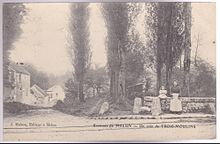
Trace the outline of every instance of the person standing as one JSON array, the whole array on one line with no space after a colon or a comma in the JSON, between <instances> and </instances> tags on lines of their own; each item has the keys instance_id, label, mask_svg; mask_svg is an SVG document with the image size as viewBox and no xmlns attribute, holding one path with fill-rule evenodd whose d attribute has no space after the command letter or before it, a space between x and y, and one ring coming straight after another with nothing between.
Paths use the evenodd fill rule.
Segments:
<instances>
[{"instance_id":1,"label":"person standing","mask_svg":"<svg viewBox=\"0 0 220 144\"><path fill-rule=\"evenodd\" d=\"M166 96L167 92L167 91L164 86L161 86L161 88L159 92L159 96L158 97L162 99L167 98L167 94Z\"/></svg>"},{"instance_id":2,"label":"person standing","mask_svg":"<svg viewBox=\"0 0 220 144\"><path fill-rule=\"evenodd\" d=\"M172 98L170 102L170 112L172 113L181 114L182 112L182 103L180 99L179 100L180 92L180 88L177 82L177 80L176 82L174 79L173 84L171 88L171 92Z\"/></svg>"}]
</instances>

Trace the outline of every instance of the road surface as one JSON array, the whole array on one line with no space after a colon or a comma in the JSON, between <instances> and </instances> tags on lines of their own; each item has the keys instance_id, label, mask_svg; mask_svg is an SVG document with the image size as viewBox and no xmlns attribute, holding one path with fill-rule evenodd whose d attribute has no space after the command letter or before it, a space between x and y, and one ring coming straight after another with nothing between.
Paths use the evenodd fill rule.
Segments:
<instances>
[{"instance_id":1,"label":"road surface","mask_svg":"<svg viewBox=\"0 0 220 144\"><path fill-rule=\"evenodd\" d=\"M120 119L105 120L107 119L97 120L73 116L65 114L55 110L49 109L43 109L41 110L37 110L31 111L25 114L19 115L15 117L8 117L4 118L4 135L3 137L5 141L65 141L95 141L99 140L103 141L112 140L110 141L132 140L136 140L140 141L147 140L164 140L187 139L192 139L199 138L206 139L215 137L215 122L207 118L191 118L159 119Z\"/></svg>"}]
</instances>

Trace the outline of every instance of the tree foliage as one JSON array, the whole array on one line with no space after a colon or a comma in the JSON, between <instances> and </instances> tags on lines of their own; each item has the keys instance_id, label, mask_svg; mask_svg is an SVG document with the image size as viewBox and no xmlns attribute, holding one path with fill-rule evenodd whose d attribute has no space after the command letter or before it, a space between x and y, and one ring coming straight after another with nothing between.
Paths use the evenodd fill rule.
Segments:
<instances>
[{"instance_id":1,"label":"tree foliage","mask_svg":"<svg viewBox=\"0 0 220 144\"><path fill-rule=\"evenodd\" d=\"M215 69L212 65L208 63L204 60L199 57L197 59L197 65L191 65L189 76L190 81L189 82L189 88L190 96L188 93L185 89L184 82L184 78L185 72L178 67L176 65L173 69L173 78L177 80L178 80L182 90L181 92L181 96L196 97L215 97L216 95L216 73Z\"/></svg>"},{"instance_id":2,"label":"tree foliage","mask_svg":"<svg viewBox=\"0 0 220 144\"><path fill-rule=\"evenodd\" d=\"M139 9L140 9L137 4L123 3L104 3L102 9L104 18L106 23L108 37L107 35L107 54L108 64L110 71L110 94L111 96L115 102L119 100L124 98L126 94L126 58L127 52L129 45L128 46L129 36L129 32L134 25L135 18L138 14Z\"/></svg>"},{"instance_id":3,"label":"tree foliage","mask_svg":"<svg viewBox=\"0 0 220 144\"><path fill-rule=\"evenodd\" d=\"M70 34L71 32L70 41L70 46L71 52L72 64L74 68L74 78L78 83L79 94L79 99L82 103L84 100L83 88L85 75L90 65L91 54L90 50L89 41L89 29L88 25L89 13L88 3L74 3L76 4L71 4L71 8L70 27Z\"/></svg>"},{"instance_id":4,"label":"tree foliage","mask_svg":"<svg viewBox=\"0 0 220 144\"><path fill-rule=\"evenodd\" d=\"M71 106L74 102L75 100L78 96L78 86L73 80L73 78L70 78L70 80L69 78L65 84L65 96L64 103L67 105Z\"/></svg>"},{"instance_id":5,"label":"tree foliage","mask_svg":"<svg viewBox=\"0 0 220 144\"><path fill-rule=\"evenodd\" d=\"M23 18L26 14L26 10L25 6L21 3L5 3L3 6L3 76L4 84L7 85L8 83L8 70L7 66L9 65L10 61L9 57L10 51L11 50L13 49L13 43L18 39L22 32L22 30L20 26L23 22Z\"/></svg>"},{"instance_id":6,"label":"tree foliage","mask_svg":"<svg viewBox=\"0 0 220 144\"><path fill-rule=\"evenodd\" d=\"M111 76L110 85L110 94L113 99L113 101L117 102L121 96L122 98L122 87L126 85L124 85L125 81L124 79L120 81L121 70L122 65L124 65L125 47L125 42L127 39L127 33L129 29L128 24L128 19L127 4L121 3L104 3L103 6L103 12L106 23L108 37L107 35L107 54L108 64L110 71L110 78ZM121 89L120 87L121 84Z\"/></svg>"},{"instance_id":7,"label":"tree foliage","mask_svg":"<svg viewBox=\"0 0 220 144\"><path fill-rule=\"evenodd\" d=\"M39 86L43 89L46 90L52 86L54 85L52 83L52 85L50 84L51 78L47 73L40 71L34 66L31 64L25 64L24 67L30 74L30 86L33 86L35 84Z\"/></svg>"},{"instance_id":8,"label":"tree foliage","mask_svg":"<svg viewBox=\"0 0 220 144\"><path fill-rule=\"evenodd\" d=\"M93 90L93 96L100 96L101 94L101 89L105 90L109 90L109 78L107 74L106 68L105 67L101 67L95 66L95 68L90 68L87 73L86 79L87 91L90 88L94 89Z\"/></svg>"},{"instance_id":9,"label":"tree foliage","mask_svg":"<svg viewBox=\"0 0 220 144\"><path fill-rule=\"evenodd\" d=\"M190 94L193 96L213 97L216 97L216 73L215 68L208 63L203 60L198 58L197 62L197 66L196 66L194 71L195 77L196 78L192 79L193 76L190 76Z\"/></svg>"},{"instance_id":10,"label":"tree foliage","mask_svg":"<svg viewBox=\"0 0 220 144\"><path fill-rule=\"evenodd\" d=\"M190 42L187 38L186 40L186 33L188 38L190 35L190 28L186 27L186 17L189 18L191 17L191 11L190 13L186 13L186 9L189 7L185 7L186 3L175 3L171 2L173 3L147 3L145 8L146 8L148 13L146 15L146 23L148 26L150 30L145 34L149 35L149 46L156 50L153 52L155 52L156 60L155 58L156 63L157 79L157 88L159 89L162 81L161 74L163 66L165 66L166 71L166 83L165 81L168 91L169 89L169 84L171 79L173 66L174 67L176 65L180 57L185 49L185 47L189 46L185 44ZM187 23L187 26L191 27L190 23ZM150 17L150 22L149 20Z\"/></svg>"},{"instance_id":11,"label":"tree foliage","mask_svg":"<svg viewBox=\"0 0 220 144\"><path fill-rule=\"evenodd\" d=\"M134 31L130 34L129 40L127 46L127 50L125 62L126 70L126 87L133 85L141 81L140 79L144 77L144 74L146 62L146 56L148 56L146 49L146 48L142 42L141 42L140 38L140 34Z\"/></svg>"}]
</instances>

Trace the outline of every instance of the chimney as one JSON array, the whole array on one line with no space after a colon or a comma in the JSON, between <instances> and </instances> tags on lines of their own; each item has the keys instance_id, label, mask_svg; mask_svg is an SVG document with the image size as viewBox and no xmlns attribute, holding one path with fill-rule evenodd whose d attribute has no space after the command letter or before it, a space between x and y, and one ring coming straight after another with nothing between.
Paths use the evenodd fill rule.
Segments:
<instances>
[{"instance_id":1,"label":"chimney","mask_svg":"<svg viewBox=\"0 0 220 144\"><path fill-rule=\"evenodd\" d=\"M16 62L16 65L20 66L24 66L25 64L22 62Z\"/></svg>"}]
</instances>

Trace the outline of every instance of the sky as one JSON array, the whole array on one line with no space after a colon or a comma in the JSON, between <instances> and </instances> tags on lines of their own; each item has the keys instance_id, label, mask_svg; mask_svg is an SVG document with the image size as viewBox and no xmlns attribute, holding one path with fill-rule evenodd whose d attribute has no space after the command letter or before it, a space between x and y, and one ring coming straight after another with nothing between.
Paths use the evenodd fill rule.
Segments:
<instances>
[{"instance_id":1,"label":"sky","mask_svg":"<svg viewBox=\"0 0 220 144\"><path fill-rule=\"evenodd\" d=\"M13 61L18 62L30 63L34 65L38 69L47 73L51 73L55 75L61 75L68 71L73 71L73 68L70 61L70 57L68 53L68 21L70 12L68 3L52 3L48 4L44 3L37 3L33 4L25 4L28 9L28 15L24 17L24 22L21 26L23 33L20 38L13 44L15 49L11 51L10 57ZM198 55L215 66L215 44L212 42L215 41L215 7L213 4L209 4L203 3L204 4L192 3L192 15L193 19L192 34L192 55L194 55L195 49L195 36L200 35L201 39L198 51ZM101 66L106 66L106 51L105 44L106 30L105 25L100 8L100 4L95 3L90 5L90 17L89 21L90 29L90 44L92 52L92 65L97 64ZM143 15L139 15L139 20L137 24L137 28L140 32L140 34L143 34Z\"/></svg>"},{"instance_id":2,"label":"sky","mask_svg":"<svg viewBox=\"0 0 220 144\"><path fill-rule=\"evenodd\" d=\"M194 3L192 6L192 17L193 15L192 22L192 32L191 30L192 38L192 55L194 55L195 51L196 44L195 40L197 36L198 38L198 33L200 36L200 42L198 50L198 55L205 60L215 66L216 62L216 43L215 45L216 37L216 18L215 11L216 13L215 3Z\"/></svg>"}]
</instances>

